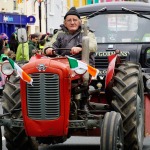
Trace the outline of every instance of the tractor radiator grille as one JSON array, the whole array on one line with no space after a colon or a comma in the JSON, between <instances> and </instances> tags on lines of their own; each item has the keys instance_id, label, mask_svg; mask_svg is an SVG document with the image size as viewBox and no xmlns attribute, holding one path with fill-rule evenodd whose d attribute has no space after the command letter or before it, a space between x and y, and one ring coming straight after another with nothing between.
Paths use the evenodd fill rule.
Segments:
<instances>
[{"instance_id":1,"label":"tractor radiator grille","mask_svg":"<svg viewBox=\"0 0 150 150\"><path fill-rule=\"evenodd\" d=\"M33 73L35 74L31 74L31 76L33 80L33 86L27 84L27 99L28 115L30 118L39 120L54 119L58 118L60 115L60 106L59 87L59 77L57 74L43 73Z\"/></svg>"},{"instance_id":2,"label":"tractor radiator grille","mask_svg":"<svg viewBox=\"0 0 150 150\"><path fill-rule=\"evenodd\" d=\"M106 56L100 56L102 57L97 56L96 58L95 56L95 67L99 69L104 69L108 68L108 57ZM126 57L122 56L121 57L121 61L125 61L126 59Z\"/></svg>"}]
</instances>

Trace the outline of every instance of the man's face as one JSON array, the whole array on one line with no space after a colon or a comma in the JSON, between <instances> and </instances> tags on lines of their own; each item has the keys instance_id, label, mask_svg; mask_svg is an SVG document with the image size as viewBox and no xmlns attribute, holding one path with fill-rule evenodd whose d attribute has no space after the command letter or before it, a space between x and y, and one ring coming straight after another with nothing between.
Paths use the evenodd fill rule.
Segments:
<instances>
[{"instance_id":1,"label":"man's face","mask_svg":"<svg viewBox=\"0 0 150 150\"><path fill-rule=\"evenodd\" d=\"M39 42L38 41L38 37L36 37L31 40L35 43Z\"/></svg>"},{"instance_id":2,"label":"man's face","mask_svg":"<svg viewBox=\"0 0 150 150\"><path fill-rule=\"evenodd\" d=\"M65 27L67 28L70 33L74 33L79 27L81 25L81 21L77 16L73 15L68 15L65 20L64 23Z\"/></svg>"}]
</instances>

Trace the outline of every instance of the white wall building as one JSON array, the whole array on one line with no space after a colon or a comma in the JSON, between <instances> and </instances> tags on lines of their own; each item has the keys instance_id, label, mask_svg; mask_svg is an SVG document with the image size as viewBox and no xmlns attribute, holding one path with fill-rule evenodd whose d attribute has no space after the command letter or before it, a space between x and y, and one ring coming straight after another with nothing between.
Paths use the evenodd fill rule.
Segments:
<instances>
[{"instance_id":1,"label":"white wall building","mask_svg":"<svg viewBox=\"0 0 150 150\"><path fill-rule=\"evenodd\" d=\"M38 1L32 0L27 0L29 1L24 0L23 2L18 5L18 10L21 11L29 17L30 16L34 16L36 20L34 24L32 24L28 23L27 25L27 29L29 34L41 32L42 33L46 33L46 12L45 14L46 10L46 0L40 3ZM39 15L39 14L41 14L41 19ZM39 13L39 9L41 10Z\"/></svg>"},{"instance_id":2,"label":"white wall building","mask_svg":"<svg viewBox=\"0 0 150 150\"><path fill-rule=\"evenodd\" d=\"M64 19L64 15L66 14L67 10L67 0L47 0L47 32L53 33L53 30L56 29L60 28L60 24L62 24Z\"/></svg>"},{"instance_id":3,"label":"white wall building","mask_svg":"<svg viewBox=\"0 0 150 150\"><path fill-rule=\"evenodd\" d=\"M0 11L14 12L28 16L33 16L36 18L36 22L33 24L27 24L27 28L28 34L36 33L38 32L47 33L45 32L53 33L53 30L56 29L60 28L60 24L62 24L64 19L64 15L66 14L67 10L67 0L41 0L41 3L39 3L39 0L22 0L21 3L17 4L18 0L0 0ZM40 18L39 14L41 14L41 18Z\"/></svg>"},{"instance_id":4,"label":"white wall building","mask_svg":"<svg viewBox=\"0 0 150 150\"><path fill-rule=\"evenodd\" d=\"M0 0L0 12L13 12L14 8L14 1L12 0ZM8 6L8 4L9 4L9 5Z\"/></svg>"},{"instance_id":5,"label":"white wall building","mask_svg":"<svg viewBox=\"0 0 150 150\"><path fill-rule=\"evenodd\" d=\"M33 16L37 19L36 20L35 24L28 24L27 26L29 35L31 33L41 32L43 33L50 32L48 33L53 33L53 30L59 28L60 24L64 23L63 22L64 16L67 11L67 1L65 0L42 0L41 5L41 7L39 7L40 3L38 1L32 0L27 0L29 1L24 0L23 3L19 4L18 9L21 10L22 10L22 12L28 16L32 15ZM41 19L39 15L39 14L41 14ZM39 10L40 8L41 10L41 11Z\"/></svg>"}]
</instances>

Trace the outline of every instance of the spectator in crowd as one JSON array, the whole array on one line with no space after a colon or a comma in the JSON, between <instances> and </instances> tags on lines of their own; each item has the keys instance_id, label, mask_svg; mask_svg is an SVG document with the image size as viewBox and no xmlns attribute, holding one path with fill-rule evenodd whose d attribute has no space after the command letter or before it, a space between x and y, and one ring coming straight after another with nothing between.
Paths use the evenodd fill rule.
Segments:
<instances>
[{"instance_id":1,"label":"spectator in crowd","mask_svg":"<svg viewBox=\"0 0 150 150\"><path fill-rule=\"evenodd\" d=\"M36 50L38 47L38 38L39 40L38 36L39 38L38 34L31 34L31 41L30 39L28 43L29 45L29 58L31 58L33 54L32 51L32 50Z\"/></svg>"},{"instance_id":2,"label":"spectator in crowd","mask_svg":"<svg viewBox=\"0 0 150 150\"><path fill-rule=\"evenodd\" d=\"M12 33L10 39L8 43L9 43L9 47L11 51L12 50L15 54L17 50L17 48L19 44L17 37L17 34L16 33Z\"/></svg>"},{"instance_id":3,"label":"spectator in crowd","mask_svg":"<svg viewBox=\"0 0 150 150\"><path fill-rule=\"evenodd\" d=\"M2 51L4 43L2 39L0 39L0 55L3 54L3 51Z\"/></svg>"},{"instance_id":4,"label":"spectator in crowd","mask_svg":"<svg viewBox=\"0 0 150 150\"><path fill-rule=\"evenodd\" d=\"M3 53L8 56L8 52L11 50L7 47L5 45L2 49Z\"/></svg>"},{"instance_id":5,"label":"spectator in crowd","mask_svg":"<svg viewBox=\"0 0 150 150\"><path fill-rule=\"evenodd\" d=\"M57 33L58 31L58 29L54 29L53 34L53 35Z\"/></svg>"},{"instance_id":6,"label":"spectator in crowd","mask_svg":"<svg viewBox=\"0 0 150 150\"><path fill-rule=\"evenodd\" d=\"M19 43L16 54L16 61L29 61L29 47L28 42L24 43Z\"/></svg>"},{"instance_id":7,"label":"spectator in crowd","mask_svg":"<svg viewBox=\"0 0 150 150\"><path fill-rule=\"evenodd\" d=\"M38 43L38 49L43 50L44 46L46 42L45 38L41 39L40 39Z\"/></svg>"},{"instance_id":8,"label":"spectator in crowd","mask_svg":"<svg viewBox=\"0 0 150 150\"><path fill-rule=\"evenodd\" d=\"M15 61L16 54L11 50L10 51L9 50L7 54L8 56L8 57Z\"/></svg>"},{"instance_id":9,"label":"spectator in crowd","mask_svg":"<svg viewBox=\"0 0 150 150\"><path fill-rule=\"evenodd\" d=\"M41 50L43 50L44 46L46 43L47 42L51 41L50 40L49 37L50 39L51 34L47 33L48 34L43 34L39 40L38 43L38 48Z\"/></svg>"},{"instance_id":10,"label":"spectator in crowd","mask_svg":"<svg viewBox=\"0 0 150 150\"><path fill-rule=\"evenodd\" d=\"M3 46L8 47L9 49L8 39L9 39L6 33L1 33L0 35L0 39L2 39L4 41Z\"/></svg>"},{"instance_id":11,"label":"spectator in crowd","mask_svg":"<svg viewBox=\"0 0 150 150\"><path fill-rule=\"evenodd\" d=\"M28 39L29 40L31 40L31 34L29 34Z\"/></svg>"}]
</instances>

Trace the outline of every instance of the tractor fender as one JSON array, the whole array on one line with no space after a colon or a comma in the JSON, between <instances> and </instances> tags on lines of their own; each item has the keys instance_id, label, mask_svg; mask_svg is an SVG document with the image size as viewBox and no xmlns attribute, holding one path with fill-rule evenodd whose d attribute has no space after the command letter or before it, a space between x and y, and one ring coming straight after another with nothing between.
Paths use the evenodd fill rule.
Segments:
<instances>
[{"instance_id":1,"label":"tractor fender","mask_svg":"<svg viewBox=\"0 0 150 150\"><path fill-rule=\"evenodd\" d=\"M112 79L113 78L115 66L118 59L117 60L118 56L117 54L113 54L113 55L108 56L108 61L109 63L106 76L105 85L105 90L108 86L108 85Z\"/></svg>"}]
</instances>

